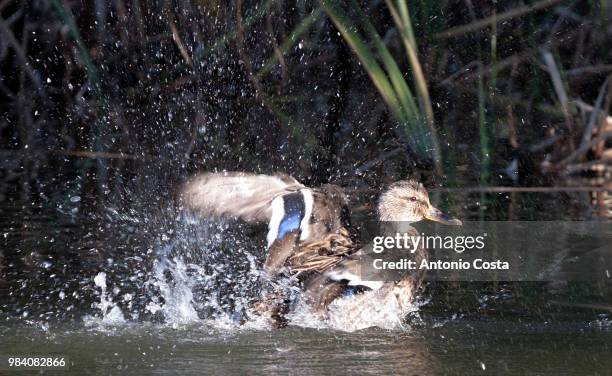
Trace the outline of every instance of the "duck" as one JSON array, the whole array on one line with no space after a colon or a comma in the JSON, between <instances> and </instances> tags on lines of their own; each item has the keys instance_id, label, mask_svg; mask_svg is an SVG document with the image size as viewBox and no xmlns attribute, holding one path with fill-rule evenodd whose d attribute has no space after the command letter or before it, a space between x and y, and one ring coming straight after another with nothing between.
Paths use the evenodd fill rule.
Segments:
<instances>
[{"instance_id":1,"label":"duck","mask_svg":"<svg viewBox=\"0 0 612 376\"><path fill-rule=\"evenodd\" d=\"M395 274L396 279L388 280L371 268L364 270L364 266L373 260L371 249L363 244L356 250L325 271L308 279L305 283L303 299L307 305L319 318L323 318L335 328L350 331L373 327L392 329L403 327L403 322L408 313L416 309L414 302L415 296L425 277L426 269L419 269L415 271ZM433 206L423 185L415 180L403 180L391 184L384 189L378 200L376 212L379 225L378 234L385 236L394 236L398 234L407 234L410 240L421 235L412 224L426 219L447 225L463 225L460 220L449 216ZM428 260L428 250L417 243L413 253L408 254L406 258L412 258L416 266Z\"/></svg>"},{"instance_id":2,"label":"duck","mask_svg":"<svg viewBox=\"0 0 612 376\"><path fill-rule=\"evenodd\" d=\"M264 222L268 224L266 256L263 268L267 277L271 279L287 276L298 282L302 292L296 304L304 306L318 318L338 323L339 327L352 329L373 326L384 326L389 322L400 321L410 307L416 293L424 278L424 272L408 273L393 281L373 281L362 278L361 261L366 253L350 223L350 210L346 194L339 185L325 184L315 188L307 187L291 176L284 174L267 175L242 172L201 173L187 180L178 190L179 207L205 217L238 219L253 223ZM461 221L446 214L433 206L423 185L415 180L400 180L387 186L379 196L376 208L376 220L383 225L385 233L401 232L419 235L411 224L426 219L449 225L461 225ZM258 313L266 316L282 327L290 313L288 299L280 293L263 296L256 309ZM417 262L427 258L427 250L419 247L414 254ZM374 311L384 313L375 319ZM389 320L388 314L398 319Z\"/></svg>"}]
</instances>

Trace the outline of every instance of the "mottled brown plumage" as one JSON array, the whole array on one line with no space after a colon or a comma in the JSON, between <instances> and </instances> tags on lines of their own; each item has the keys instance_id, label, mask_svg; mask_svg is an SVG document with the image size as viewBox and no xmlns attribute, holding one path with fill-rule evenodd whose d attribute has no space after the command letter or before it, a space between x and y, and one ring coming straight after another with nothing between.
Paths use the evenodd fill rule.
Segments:
<instances>
[{"instance_id":1,"label":"mottled brown plumage","mask_svg":"<svg viewBox=\"0 0 612 376\"><path fill-rule=\"evenodd\" d=\"M321 273L333 267L345 257L354 252L357 245L351 238L349 231L345 228L340 228L337 233L333 233L327 234L324 238L319 241L308 242L299 245L287 260L287 264L292 273L296 273L313 271Z\"/></svg>"}]
</instances>

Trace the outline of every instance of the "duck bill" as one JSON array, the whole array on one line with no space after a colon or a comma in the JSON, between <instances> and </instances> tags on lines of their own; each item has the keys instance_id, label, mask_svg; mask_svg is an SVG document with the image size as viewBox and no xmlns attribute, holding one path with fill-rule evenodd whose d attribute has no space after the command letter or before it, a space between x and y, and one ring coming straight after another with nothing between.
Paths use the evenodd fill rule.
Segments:
<instances>
[{"instance_id":1,"label":"duck bill","mask_svg":"<svg viewBox=\"0 0 612 376\"><path fill-rule=\"evenodd\" d=\"M434 207L430 207L428 211L426 212L425 217L426 219L444 224L449 225L462 225L462 222L458 219L449 216L444 213L438 209Z\"/></svg>"}]
</instances>

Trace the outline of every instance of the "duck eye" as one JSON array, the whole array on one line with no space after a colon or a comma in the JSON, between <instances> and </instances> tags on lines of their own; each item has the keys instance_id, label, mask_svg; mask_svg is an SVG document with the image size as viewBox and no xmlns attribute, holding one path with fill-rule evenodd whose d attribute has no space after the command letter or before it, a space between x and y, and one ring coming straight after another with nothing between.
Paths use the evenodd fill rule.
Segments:
<instances>
[{"instance_id":1,"label":"duck eye","mask_svg":"<svg viewBox=\"0 0 612 376\"><path fill-rule=\"evenodd\" d=\"M410 201L414 202L418 200L417 199L415 196L411 196L413 197L410 197Z\"/></svg>"}]
</instances>

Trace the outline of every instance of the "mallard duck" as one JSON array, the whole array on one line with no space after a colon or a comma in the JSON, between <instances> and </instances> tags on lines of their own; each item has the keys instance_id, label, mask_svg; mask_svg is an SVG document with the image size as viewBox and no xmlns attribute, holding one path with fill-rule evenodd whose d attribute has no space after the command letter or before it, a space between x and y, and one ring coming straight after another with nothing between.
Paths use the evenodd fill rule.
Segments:
<instances>
[{"instance_id":1,"label":"mallard duck","mask_svg":"<svg viewBox=\"0 0 612 376\"><path fill-rule=\"evenodd\" d=\"M238 218L250 222L268 222L267 244L268 252L264 268L270 278L283 274L294 276L300 281L304 292L302 301L320 316L329 317L333 314L329 309L344 305L350 314L357 307L364 307L364 301L377 297L382 301L393 298L397 302L395 310L403 310L408 306L423 278L422 273L407 275L394 282L367 281L361 279L359 260L363 252L348 226L348 205L346 197L341 187L329 184L310 189L288 175L260 175L238 172L208 173L196 176L185 183L180 190L180 202L183 207L205 216ZM380 196L377 207L377 220L391 223L411 223L427 219L451 225L461 225L460 221L446 215L431 205L426 191L422 184L412 180L395 182L386 188ZM277 307L281 299L263 298L268 307L277 305L269 310L271 316L278 318L285 309ZM427 257L427 250L421 249L416 252L416 258ZM410 227L405 231L417 231Z\"/></svg>"}]
</instances>

